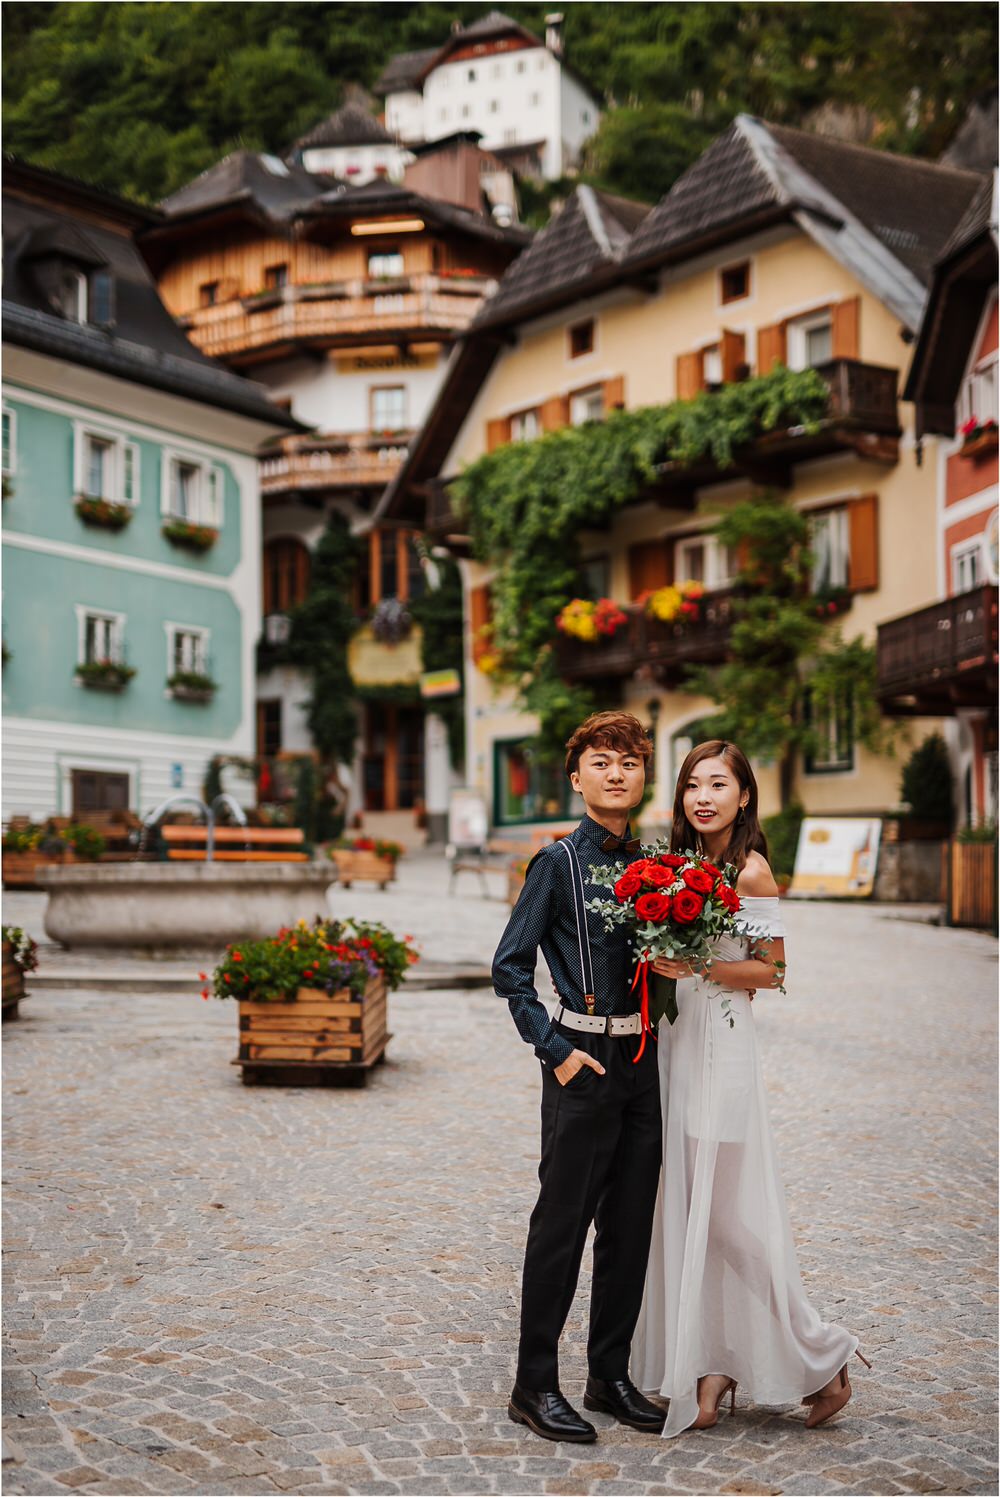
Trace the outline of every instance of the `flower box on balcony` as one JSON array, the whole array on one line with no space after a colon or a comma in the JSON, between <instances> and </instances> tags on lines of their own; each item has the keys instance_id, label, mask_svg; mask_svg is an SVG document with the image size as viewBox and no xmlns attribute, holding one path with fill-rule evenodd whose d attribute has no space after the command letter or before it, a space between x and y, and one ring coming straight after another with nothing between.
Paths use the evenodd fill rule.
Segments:
<instances>
[{"instance_id":1,"label":"flower box on balcony","mask_svg":"<svg viewBox=\"0 0 1000 1497\"><path fill-rule=\"evenodd\" d=\"M134 512L131 505L93 496L81 495L75 499L75 510L82 522L88 525L117 531L123 529L130 523Z\"/></svg>"},{"instance_id":2,"label":"flower box on balcony","mask_svg":"<svg viewBox=\"0 0 1000 1497\"><path fill-rule=\"evenodd\" d=\"M179 671L167 679L167 686L172 696L178 700L195 703L206 703L212 700L218 688L216 683L208 674L192 671Z\"/></svg>"},{"instance_id":3,"label":"flower box on balcony","mask_svg":"<svg viewBox=\"0 0 1000 1497\"><path fill-rule=\"evenodd\" d=\"M91 689L115 692L123 691L130 680L136 673L136 669L121 662L108 660L79 663L76 668L75 679L78 684Z\"/></svg>"},{"instance_id":4,"label":"flower box on balcony","mask_svg":"<svg viewBox=\"0 0 1000 1497\"><path fill-rule=\"evenodd\" d=\"M995 424L987 424L970 430L966 435L959 456L976 461L981 461L988 456L998 451L998 440L1000 433Z\"/></svg>"},{"instance_id":5,"label":"flower box on balcony","mask_svg":"<svg viewBox=\"0 0 1000 1497\"><path fill-rule=\"evenodd\" d=\"M243 309L249 313L272 308L281 305L284 298L283 288L265 288L241 298Z\"/></svg>"},{"instance_id":6,"label":"flower box on balcony","mask_svg":"<svg viewBox=\"0 0 1000 1497\"><path fill-rule=\"evenodd\" d=\"M166 540L172 545L202 553L210 549L218 539L219 532L216 528L191 522L183 519L172 519L163 524L161 532Z\"/></svg>"}]
</instances>

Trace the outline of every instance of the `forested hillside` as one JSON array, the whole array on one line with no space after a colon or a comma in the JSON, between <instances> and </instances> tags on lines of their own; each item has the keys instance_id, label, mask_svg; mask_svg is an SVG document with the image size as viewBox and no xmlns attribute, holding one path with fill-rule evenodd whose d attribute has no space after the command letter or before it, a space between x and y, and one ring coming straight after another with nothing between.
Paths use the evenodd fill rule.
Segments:
<instances>
[{"instance_id":1,"label":"forested hillside","mask_svg":"<svg viewBox=\"0 0 1000 1497\"><path fill-rule=\"evenodd\" d=\"M4 5L4 121L6 150L150 201L172 191L236 144L280 151L339 101L346 83L372 84L391 53L443 42L453 21L468 22L492 7L478 4L406 3L102 3L20 3ZM995 83L997 12L993 3L724 3L578 3L565 5L567 57L603 99L607 112L587 156L588 179L630 195L656 199L717 131L742 109L790 124L810 123L824 106L853 107L863 133L888 148L935 156L947 145L972 98ZM549 4L510 3L506 11L540 34Z\"/></svg>"}]
</instances>

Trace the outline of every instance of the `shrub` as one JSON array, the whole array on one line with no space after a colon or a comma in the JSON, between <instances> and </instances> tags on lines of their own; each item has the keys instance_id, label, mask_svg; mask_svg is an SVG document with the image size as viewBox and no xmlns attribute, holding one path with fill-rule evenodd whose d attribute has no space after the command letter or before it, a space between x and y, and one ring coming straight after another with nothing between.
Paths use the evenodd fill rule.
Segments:
<instances>
[{"instance_id":1,"label":"shrub","mask_svg":"<svg viewBox=\"0 0 1000 1497\"><path fill-rule=\"evenodd\" d=\"M923 820L950 822L952 817L953 795L953 773L946 743L940 734L934 733L925 738L912 753L903 768L900 789L901 798L909 807L913 817Z\"/></svg>"},{"instance_id":2,"label":"shrub","mask_svg":"<svg viewBox=\"0 0 1000 1497\"><path fill-rule=\"evenodd\" d=\"M804 815L803 807L797 803L792 803L784 810L774 815L762 819L762 827L768 842L770 864L775 875L789 878L793 875L800 828Z\"/></svg>"},{"instance_id":3,"label":"shrub","mask_svg":"<svg viewBox=\"0 0 1000 1497\"><path fill-rule=\"evenodd\" d=\"M995 822L985 821L973 825L962 827L957 833L957 842L964 844L974 844L995 843L997 839L997 826Z\"/></svg>"}]
</instances>

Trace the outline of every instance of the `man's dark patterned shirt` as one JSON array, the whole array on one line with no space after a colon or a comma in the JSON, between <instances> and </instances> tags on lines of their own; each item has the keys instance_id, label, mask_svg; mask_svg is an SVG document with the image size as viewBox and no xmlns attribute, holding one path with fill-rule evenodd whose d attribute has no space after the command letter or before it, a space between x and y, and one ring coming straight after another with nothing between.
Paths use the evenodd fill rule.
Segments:
<instances>
[{"instance_id":1,"label":"man's dark patterned shirt","mask_svg":"<svg viewBox=\"0 0 1000 1497\"><path fill-rule=\"evenodd\" d=\"M536 1055L550 1068L561 1064L576 1047L567 1037L557 1031L533 984L539 945L565 1008L585 1014L584 990L574 908L570 859L555 843L537 853L528 866L525 883L497 949L492 970L495 992L506 1000L521 1037L534 1046ZM595 1014L600 1015L632 1013L639 1007L630 990L635 962L629 934L621 925L607 932L599 914L586 912L595 990ZM627 828L619 851L604 852L603 845L611 833L587 814L569 837L578 853L586 900L610 893L590 882L589 867L632 862L639 853L628 854L624 845L631 835Z\"/></svg>"}]
</instances>

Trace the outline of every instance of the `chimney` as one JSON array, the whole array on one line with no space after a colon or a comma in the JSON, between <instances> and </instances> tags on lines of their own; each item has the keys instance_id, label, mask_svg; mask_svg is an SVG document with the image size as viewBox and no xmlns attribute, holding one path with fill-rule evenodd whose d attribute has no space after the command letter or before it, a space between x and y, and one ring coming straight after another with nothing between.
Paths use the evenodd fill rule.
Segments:
<instances>
[{"instance_id":1,"label":"chimney","mask_svg":"<svg viewBox=\"0 0 1000 1497\"><path fill-rule=\"evenodd\" d=\"M545 43L548 50L557 58L561 58L563 54L563 42L562 29L564 21L563 13L556 12L545 15L546 30L545 35Z\"/></svg>"}]
</instances>

